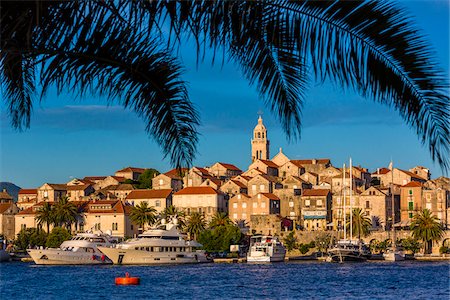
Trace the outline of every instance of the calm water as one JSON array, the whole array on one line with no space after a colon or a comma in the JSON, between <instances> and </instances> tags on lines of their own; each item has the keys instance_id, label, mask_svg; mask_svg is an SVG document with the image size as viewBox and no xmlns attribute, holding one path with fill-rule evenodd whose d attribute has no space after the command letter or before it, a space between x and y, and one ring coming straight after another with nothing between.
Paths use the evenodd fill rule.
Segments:
<instances>
[{"instance_id":1,"label":"calm water","mask_svg":"<svg viewBox=\"0 0 450 300\"><path fill-rule=\"evenodd\" d=\"M0 263L0 299L170 299L262 298L266 299L309 298L319 299L328 298L346 299L350 298L377 299L381 298L414 299L450 299L450 266L448 262L403 262L397 263L371 262L359 264L336 264L312 262L268 264L264 265L236 264L217 264L161 266L38 266L31 263ZM115 277L124 275L127 270L133 276L141 277L141 286L114 286Z\"/></svg>"}]
</instances>

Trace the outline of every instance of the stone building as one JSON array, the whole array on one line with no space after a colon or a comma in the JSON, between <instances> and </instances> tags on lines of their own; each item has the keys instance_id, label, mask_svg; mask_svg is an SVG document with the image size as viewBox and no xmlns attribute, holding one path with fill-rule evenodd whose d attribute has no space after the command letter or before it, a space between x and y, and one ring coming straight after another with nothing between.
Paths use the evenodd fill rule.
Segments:
<instances>
[{"instance_id":1,"label":"stone building","mask_svg":"<svg viewBox=\"0 0 450 300\"><path fill-rule=\"evenodd\" d=\"M145 171L147 169L141 168L131 167L127 167L125 168L115 172L115 176L118 177L123 177L130 180L137 181L140 175L142 175Z\"/></svg>"},{"instance_id":2,"label":"stone building","mask_svg":"<svg viewBox=\"0 0 450 300\"><path fill-rule=\"evenodd\" d=\"M232 164L220 162L218 162L213 165L207 168L204 168L213 176L219 178L223 180L228 179L232 177L240 175L243 172L239 168Z\"/></svg>"},{"instance_id":3,"label":"stone building","mask_svg":"<svg viewBox=\"0 0 450 300\"><path fill-rule=\"evenodd\" d=\"M223 212L228 213L227 201L226 201L223 192L218 191L211 187L187 187L173 194L172 204L178 208L184 210L188 215L194 212L198 212L204 214L206 219L209 221L218 212Z\"/></svg>"},{"instance_id":4,"label":"stone building","mask_svg":"<svg viewBox=\"0 0 450 300\"><path fill-rule=\"evenodd\" d=\"M43 201L50 202L54 202L60 199L61 198L66 196L67 192L67 185L65 184L56 184L46 183L37 189L37 201L38 203Z\"/></svg>"},{"instance_id":5,"label":"stone building","mask_svg":"<svg viewBox=\"0 0 450 300\"><path fill-rule=\"evenodd\" d=\"M262 117L259 115L258 123L255 127L253 133L253 137L251 141L252 155L251 153L252 163L256 160L270 160L270 142L267 135L267 130L263 123Z\"/></svg>"},{"instance_id":6,"label":"stone building","mask_svg":"<svg viewBox=\"0 0 450 300\"><path fill-rule=\"evenodd\" d=\"M279 166L269 160L265 160L257 159L248 167L249 170L254 169L259 170L266 174L266 175L273 176L278 176L278 170Z\"/></svg>"},{"instance_id":7,"label":"stone building","mask_svg":"<svg viewBox=\"0 0 450 300\"><path fill-rule=\"evenodd\" d=\"M414 216L416 214L424 208L423 201L422 202L423 196L423 190L421 182L412 181L400 187L400 205L401 227L409 227Z\"/></svg>"},{"instance_id":8,"label":"stone building","mask_svg":"<svg viewBox=\"0 0 450 300\"><path fill-rule=\"evenodd\" d=\"M280 215L280 199L272 193L259 193L251 197L245 194L239 194L235 196L229 200L229 215L230 219L236 222L241 221L250 222L250 227L252 227L251 220L252 215Z\"/></svg>"},{"instance_id":9,"label":"stone building","mask_svg":"<svg viewBox=\"0 0 450 300\"><path fill-rule=\"evenodd\" d=\"M0 194L0 235L2 235L8 240L14 239L15 235L15 214L17 214L19 210L17 206L14 202L12 196L7 193L6 189L2 189L4 190Z\"/></svg>"},{"instance_id":10,"label":"stone building","mask_svg":"<svg viewBox=\"0 0 450 300\"><path fill-rule=\"evenodd\" d=\"M172 201L172 189L160 189L156 190L148 189L143 189L141 190L135 190L131 191L125 199L127 203L133 206L137 206L144 202L146 202L148 206L152 207L159 213L163 212L165 208L171 205Z\"/></svg>"},{"instance_id":11,"label":"stone building","mask_svg":"<svg viewBox=\"0 0 450 300\"><path fill-rule=\"evenodd\" d=\"M331 191L322 189L312 189L310 190L304 190L301 197L302 201L302 211L303 225L305 230L310 231L321 231L327 229L327 224L332 221L332 209L331 205L332 200Z\"/></svg>"},{"instance_id":12,"label":"stone building","mask_svg":"<svg viewBox=\"0 0 450 300\"><path fill-rule=\"evenodd\" d=\"M37 204L37 189L20 189L18 195L18 200L17 205L19 209L19 210L23 210L33 206L33 205Z\"/></svg>"},{"instance_id":13,"label":"stone building","mask_svg":"<svg viewBox=\"0 0 450 300\"><path fill-rule=\"evenodd\" d=\"M186 168L183 168L179 170L177 169L173 169L165 173L155 176L152 180L152 188L155 189L171 189L175 192L181 190L183 187L183 178L184 174L188 172L190 170Z\"/></svg>"}]
</instances>

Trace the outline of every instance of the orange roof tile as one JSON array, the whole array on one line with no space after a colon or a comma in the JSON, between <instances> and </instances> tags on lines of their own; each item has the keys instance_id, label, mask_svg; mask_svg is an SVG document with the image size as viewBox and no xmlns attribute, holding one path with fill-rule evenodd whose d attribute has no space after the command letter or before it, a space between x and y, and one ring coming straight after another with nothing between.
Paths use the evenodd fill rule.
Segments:
<instances>
[{"instance_id":1,"label":"orange roof tile","mask_svg":"<svg viewBox=\"0 0 450 300\"><path fill-rule=\"evenodd\" d=\"M18 194L20 195L21 194L37 194L37 189L21 189Z\"/></svg>"},{"instance_id":2,"label":"orange roof tile","mask_svg":"<svg viewBox=\"0 0 450 300\"><path fill-rule=\"evenodd\" d=\"M278 197L272 193L261 193L262 195L270 199L271 200L280 200L279 197Z\"/></svg>"},{"instance_id":3,"label":"orange roof tile","mask_svg":"<svg viewBox=\"0 0 450 300\"><path fill-rule=\"evenodd\" d=\"M295 160L299 163L303 165L306 164L313 164L313 160L315 159L302 159L304 160ZM330 159L316 159L315 160L317 164L326 164L330 163Z\"/></svg>"},{"instance_id":4,"label":"orange roof tile","mask_svg":"<svg viewBox=\"0 0 450 300\"><path fill-rule=\"evenodd\" d=\"M268 167L275 168L279 168L279 166L273 162L269 160L259 160L262 162L268 166Z\"/></svg>"},{"instance_id":5,"label":"orange roof tile","mask_svg":"<svg viewBox=\"0 0 450 300\"><path fill-rule=\"evenodd\" d=\"M182 168L179 170L175 168L163 174L174 179L182 179L183 174L189 171L189 169L187 168Z\"/></svg>"},{"instance_id":6,"label":"orange roof tile","mask_svg":"<svg viewBox=\"0 0 450 300\"><path fill-rule=\"evenodd\" d=\"M247 186L243 183L237 180L230 180L241 188L247 188Z\"/></svg>"},{"instance_id":7,"label":"orange roof tile","mask_svg":"<svg viewBox=\"0 0 450 300\"><path fill-rule=\"evenodd\" d=\"M208 186L204 187L187 187L175 193L174 195L186 195L205 194L219 194L219 192L213 188Z\"/></svg>"},{"instance_id":8,"label":"orange roof tile","mask_svg":"<svg viewBox=\"0 0 450 300\"><path fill-rule=\"evenodd\" d=\"M288 161L290 162L296 166L300 168L304 168L303 167L302 163L298 160L292 160Z\"/></svg>"},{"instance_id":9,"label":"orange roof tile","mask_svg":"<svg viewBox=\"0 0 450 300\"><path fill-rule=\"evenodd\" d=\"M412 181L408 183L400 187L422 187L422 184L420 182Z\"/></svg>"},{"instance_id":10,"label":"orange roof tile","mask_svg":"<svg viewBox=\"0 0 450 300\"><path fill-rule=\"evenodd\" d=\"M142 173L147 169L141 168L131 167L127 167L118 171L116 171L116 173L121 172L131 172Z\"/></svg>"},{"instance_id":11,"label":"orange roof tile","mask_svg":"<svg viewBox=\"0 0 450 300\"><path fill-rule=\"evenodd\" d=\"M330 190L326 189L305 189L302 196L327 196L330 192Z\"/></svg>"},{"instance_id":12,"label":"orange roof tile","mask_svg":"<svg viewBox=\"0 0 450 300\"><path fill-rule=\"evenodd\" d=\"M0 214L2 214L12 206L13 206L13 203L0 203Z\"/></svg>"},{"instance_id":13,"label":"orange roof tile","mask_svg":"<svg viewBox=\"0 0 450 300\"><path fill-rule=\"evenodd\" d=\"M84 190L88 188L88 187L92 185L89 184L85 184L81 185L74 185L72 186L68 185L67 188L68 191L75 190Z\"/></svg>"},{"instance_id":14,"label":"orange roof tile","mask_svg":"<svg viewBox=\"0 0 450 300\"><path fill-rule=\"evenodd\" d=\"M84 177L83 180L94 181L104 180L107 176L86 176L88 177Z\"/></svg>"},{"instance_id":15,"label":"orange roof tile","mask_svg":"<svg viewBox=\"0 0 450 300\"><path fill-rule=\"evenodd\" d=\"M232 164L225 163L219 162L219 164L226 168L226 169L236 171L241 171L241 169L240 169L234 165Z\"/></svg>"},{"instance_id":16,"label":"orange roof tile","mask_svg":"<svg viewBox=\"0 0 450 300\"><path fill-rule=\"evenodd\" d=\"M418 175L413 173L409 171L399 169L399 171L403 172L413 178L419 179L422 180L427 180L423 178Z\"/></svg>"},{"instance_id":17,"label":"orange roof tile","mask_svg":"<svg viewBox=\"0 0 450 300\"><path fill-rule=\"evenodd\" d=\"M163 198L167 198L171 195L172 189L165 189L153 190L147 189L145 190L135 190L130 193L126 198L127 200L130 199L148 199Z\"/></svg>"},{"instance_id":18,"label":"orange roof tile","mask_svg":"<svg viewBox=\"0 0 450 300\"><path fill-rule=\"evenodd\" d=\"M14 198L6 192L0 192L0 199L6 199L11 200Z\"/></svg>"},{"instance_id":19,"label":"orange roof tile","mask_svg":"<svg viewBox=\"0 0 450 300\"><path fill-rule=\"evenodd\" d=\"M381 175L388 174L390 171L390 169L386 168L381 168L377 169L377 171L373 172L372 175Z\"/></svg>"}]
</instances>

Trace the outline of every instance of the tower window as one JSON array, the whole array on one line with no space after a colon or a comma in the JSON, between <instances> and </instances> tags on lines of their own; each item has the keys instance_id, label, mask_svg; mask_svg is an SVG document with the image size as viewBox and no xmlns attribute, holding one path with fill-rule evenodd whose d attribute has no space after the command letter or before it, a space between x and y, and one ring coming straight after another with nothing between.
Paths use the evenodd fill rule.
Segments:
<instances>
[{"instance_id":1,"label":"tower window","mask_svg":"<svg viewBox=\"0 0 450 300\"><path fill-rule=\"evenodd\" d=\"M258 132L258 138L261 138L261 134L262 133Z\"/></svg>"},{"instance_id":2,"label":"tower window","mask_svg":"<svg viewBox=\"0 0 450 300\"><path fill-rule=\"evenodd\" d=\"M262 133L262 138L264 138L264 133Z\"/></svg>"}]
</instances>

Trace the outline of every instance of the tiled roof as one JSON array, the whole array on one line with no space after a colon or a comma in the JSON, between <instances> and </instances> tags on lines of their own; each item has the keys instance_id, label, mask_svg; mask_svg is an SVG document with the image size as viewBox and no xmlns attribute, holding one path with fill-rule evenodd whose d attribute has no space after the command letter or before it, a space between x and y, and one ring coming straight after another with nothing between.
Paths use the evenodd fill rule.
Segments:
<instances>
[{"instance_id":1,"label":"tiled roof","mask_svg":"<svg viewBox=\"0 0 450 300\"><path fill-rule=\"evenodd\" d=\"M302 159L304 160L295 160L299 163L303 165L306 164L313 164L313 160L315 159ZM316 164L326 164L330 163L330 159L316 159L315 158Z\"/></svg>"},{"instance_id":2,"label":"tiled roof","mask_svg":"<svg viewBox=\"0 0 450 300\"><path fill-rule=\"evenodd\" d=\"M132 184L121 184L117 185L111 185L107 187L104 188L104 190L115 190L122 191L133 190L135 189Z\"/></svg>"},{"instance_id":3,"label":"tiled roof","mask_svg":"<svg viewBox=\"0 0 450 300\"><path fill-rule=\"evenodd\" d=\"M222 185L222 181L219 179L213 177L209 177L208 175L207 180L208 180L212 182L219 187Z\"/></svg>"},{"instance_id":4,"label":"tiled roof","mask_svg":"<svg viewBox=\"0 0 450 300\"><path fill-rule=\"evenodd\" d=\"M182 168L179 170L175 168L163 174L171 178L176 179L182 179L182 175L190 170L187 168ZM181 175L180 173L181 170Z\"/></svg>"},{"instance_id":5,"label":"tiled roof","mask_svg":"<svg viewBox=\"0 0 450 300\"><path fill-rule=\"evenodd\" d=\"M172 189L167 189L151 190L148 189L144 190L135 190L130 193L126 198L127 200L132 199L148 199L161 198L165 198L169 197L172 191Z\"/></svg>"},{"instance_id":6,"label":"tiled roof","mask_svg":"<svg viewBox=\"0 0 450 300\"><path fill-rule=\"evenodd\" d=\"M422 187L422 184L420 182L412 181L408 183L400 187Z\"/></svg>"},{"instance_id":7,"label":"tiled roof","mask_svg":"<svg viewBox=\"0 0 450 300\"><path fill-rule=\"evenodd\" d=\"M192 167L194 168L200 172L202 176L211 176L211 175L205 168L197 167Z\"/></svg>"},{"instance_id":8,"label":"tiled roof","mask_svg":"<svg viewBox=\"0 0 450 300\"><path fill-rule=\"evenodd\" d=\"M141 168L131 167L127 167L118 171L116 171L116 173L121 172L131 172L142 173L147 169Z\"/></svg>"},{"instance_id":9,"label":"tiled roof","mask_svg":"<svg viewBox=\"0 0 450 300\"><path fill-rule=\"evenodd\" d=\"M261 193L262 195L270 199L271 200L280 200L279 197L278 197L272 193Z\"/></svg>"},{"instance_id":10,"label":"tiled roof","mask_svg":"<svg viewBox=\"0 0 450 300\"><path fill-rule=\"evenodd\" d=\"M186 195L205 194L219 194L219 192L213 188L208 186L204 187L187 187L175 193L174 195Z\"/></svg>"},{"instance_id":11,"label":"tiled roof","mask_svg":"<svg viewBox=\"0 0 450 300\"><path fill-rule=\"evenodd\" d=\"M302 196L327 196L330 192L330 190L326 189L305 189Z\"/></svg>"},{"instance_id":12,"label":"tiled roof","mask_svg":"<svg viewBox=\"0 0 450 300\"><path fill-rule=\"evenodd\" d=\"M275 168L279 168L279 166L273 162L269 160L259 160L262 162L268 166L268 167Z\"/></svg>"},{"instance_id":13,"label":"tiled roof","mask_svg":"<svg viewBox=\"0 0 450 300\"><path fill-rule=\"evenodd\" d=\"M304 168L303 167L302 163L298 160L290 160L289 162L300 168Z\"/></svg>"},{"instance_id":14,"label":"tiled roof","mask_svg":"<svg viewBox=\"0 0 450 300\"><path fill-rule=\"evenodd\" d=\"M11 195L10 195L6 192L0 192L0 199L6 199L11 200L13 199Z\"/></svg>"},{"instance_id":15,"label":"tiled roof","mask_svg":"<svg viewBox=\"0 0 450 300\"><path fill-rule=\"evenodd\" d=\"M382 175L386 174L390 172L390 169L386 168L381 168L377 169L377 171L373 172L372 175Z\"/></svg>"},{"instance_id":16,"label":"tiled roof","mask_svg":"<svg viewBox=\"0 0 450 300\"><path fill-rule=\"evenodd\" d=\"M14 204L10 203L0 203L0 214L2 214L7 210Z\"/></svg>"},{"instance_id":17,"label":"tiled roof","mask_svg":"<svg viewBox=\"0 0 450 300\"><path fill-rule=\"evenodd\" d=\"M225 163L219 162L219 164L226 168L226 169L236 171L241 171L241 169L240 169L234 165L232 164Z\"/></svg>"},{"instance_id":18,"label":"tiled roof","mask_svg":"<svg viewBox=\"0 0 450 300\"><path fill-rule=\"evenodd\" d=\"M399 171L400 171L410 176L410 177L422 180L427 180L425 179L420 176L409 171L399 169Z\"/></svg>"},{"instance_id":19,"label":"tiled roof","mask_svg":"<svg viewBox=\"0 0 450 300\"><path fill-rule=\"evenodd\" d=\"M114 201L107 201L99 200L101 201L91 202L89 203L88 210L89 213L101 214L104 213L120 213L118 214L124 213L124 206L121 201L118 200ZM111 209L99 209L93 208L97 205L101 205L102 204L109 204L111 205Z\"/></svg>"},{"instance_id":20,"label":"tiled roof","mask_svg":"<svg viewBox=\"0 0 450 300\"><path fill-rule=\"evenodd\" d=\"M94 181L104 180L107 176L86 176L88 177L84 177L83 180Z\"/></svg>"},{"instance_id":21,"label":"tiled roof","mask_svg":"<svg viewBox=\"0 0 450 300\"><path fill-rule=\"evenodd\" d=\"M58 184L46 183L55 190L65 190L67 189L67 185L65 184Z\"/></svg>"},{"instance_id":22,"label":"tiled roof","mask_svg":"<svg viewBox=\"0 0 450 300\"><path fill-rule=\"evenodd\" d=\"M126 181L127 179L127 178L119 176L110 176L110 177L115 179L116 180L120 183L122 183Z\"/></svg>"},{"instance_id":23,"label":"tiled roof","mask_svg":"<svg viewBox=\"0 0 450 300\"><path fill-rule=\"evenodd\" d=\"M241 188L247 188L247 186L243 183L237 180L231 180L233 183L237 185Z\"/></svg>"},{"instance_id":24,"label":"tiled roof","mask_svg":"<svg viewBox=\"0 0 450 300\"><path fill-rule=\"evenodd\" d=\"M305 172L304 174L308 173L316 177L320 176L319 175L313 172L307 171L309 172Z\"/></svg>"},{"instance_id":25,"label":"tiled roof","mask_svg":"<svg viewBox=\"0 0 450 300\"><path fill-rule=\"evenodd\" d=\"M72 185L74 186L69 185L68 184L67 189L68 191L75 190L83 190L87 189L87 188L92 185L89 184L84 184L82 185Z\"/></svg>"},{"instance_id":26,"label":"tiled roof","mask_svg":"<svg viewBox=\"0 0 450 300\"><path fill-rule=\"evenodd\" d=\"M37 194L37 189L21 189L18 194L20 195L23 194Z\"/></svg>"}]
</instances>

